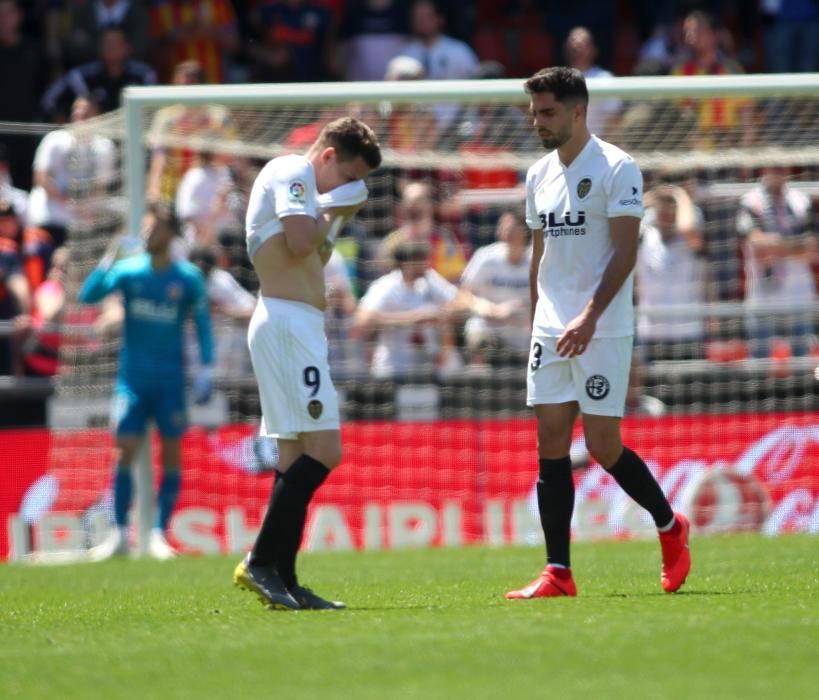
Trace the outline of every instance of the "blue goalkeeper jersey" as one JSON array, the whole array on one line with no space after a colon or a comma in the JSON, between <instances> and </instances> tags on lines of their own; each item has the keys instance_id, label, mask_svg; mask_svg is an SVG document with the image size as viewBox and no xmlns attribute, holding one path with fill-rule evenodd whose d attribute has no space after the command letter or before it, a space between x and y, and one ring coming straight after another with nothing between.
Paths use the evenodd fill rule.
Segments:
<instances>
[{"instance_id":1,"label":"blue goalkeeper jersey","mask_svg":"<svg viewBox=\"0 0 819 700\"><path fill-rule=\"evenodd\" d=\"M185 326L188 316L192 315L196 328L202 364L211 364L213 360L213 343L205 280L198 268L186 261L173 261L165 270L154 270L148 253L117 262L108 270L97 268L86 279L79 293L79 301L83 303L97 303L109 294L118 291L122 294L125 313L123 336L117 380L135 389L184 384L185 376L184 348Z\"/></svg>"}]
</instances>

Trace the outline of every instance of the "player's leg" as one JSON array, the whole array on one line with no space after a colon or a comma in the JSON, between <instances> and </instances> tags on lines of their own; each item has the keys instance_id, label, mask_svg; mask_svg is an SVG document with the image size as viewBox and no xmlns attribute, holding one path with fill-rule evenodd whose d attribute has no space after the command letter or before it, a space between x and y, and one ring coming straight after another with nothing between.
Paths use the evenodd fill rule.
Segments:
<instances>
[{"instance_id":1,"label":"player's leg","mask_svg":"<svg viewBox=\"0 0 819 700\"><path fill-rule=\"evenodd\" d=\"M578 407L567 360L560 359L554 349L555 339L534 340L530 357L527 393L527 403L533 406L537 420L537 443L539 466L536 487L538 507L546 546L547 564L540 576L524 588L507 592L508 599L523 599L576 595L576 587L572 578L570 566L570 543L571 521L574 504L574 486L569 455L573 428L578 412Z\"/></svg>"},{"instance_id":2,"label":"player's leg","mask_svg":"<svg viewBox=\"0 0 819 700\"><path fill-rule=\"evenodd\" d=\"M133 481L132 466L145 433L147 422L144 402L142 397L128 387L118 385L115 389L112 398L112 410L111 417L114 430L116 452L112 488L114 526L103 541L90 550L89 555L92 560L101 560L127 554L129 550L128 535L128 516L133 498Z\"/></svg>"},{"instance_id":3,"label":"player's leg","mask_svg":"<svg viewBox=\"0 0 819 700\"><path fill-rule=\"evenodd\" d=\"M663 549L663 567L662 582L665 590L676 590L683 583L690 567L687 543L687 522L683 515L676 515L657 481L639 455L623 445L621 437L621 422L627 393L632 353L631 338L593 339L584 354L575 359L573 365L575 381L578 386L586 446L589 453L615 480L628 495L651 515L658 529Z\"/></svg>"},{"instance_id":4,"label":"player's leg","mask_svg":"<svg viewBox=\"0 0 819 700\"><path fill-rule=\"evenodd\" d=\"M167 531L181 488L181 439L187 426L184 385L177 386L166 386L152 394L152 410L160 436L160 441L162 472L156 497L156 519L151 531L148 549L150 555L156 559L165 560L173 558L177 554L167 540Z\"/></svg>"},{"instance_id":5,"label":"player's leg","mask_svg":"<svg viewBox=\"0 0 819 700\"><path fill-rule=\"evenodd\" d=\"M299 585L296 573L296 559L303 535L309 504L315 493L330 473L341 461L341 442L339 430L303 433L298 440L279 440L280 459L279 476L273 489L271 500L250 558L251 566L273 566L286 587L303 608L338 608L341 604L324 601L307 589Z\"/></svg>"},{"instance_id":6,"label":"player's leg","mask_svg":"<svg viewBox=\"0 0 819 700\"><path fill-rule=\"evenodd\" d=\"M306 309L304 305L265 298L261 300L249 327L249 347L259 389L262 417L261 433L278 439L279 451L279 474L271 494L271 499L252 552L234 573L234 580L241 586L250 581L252 590L277 607L317 607L300 605L287 591L298 586L295 570L295 560L304 530L308 507L313 495L341 459L338 399L329 371L323 314L316 309Z\"/></svg>"}]
</instances>

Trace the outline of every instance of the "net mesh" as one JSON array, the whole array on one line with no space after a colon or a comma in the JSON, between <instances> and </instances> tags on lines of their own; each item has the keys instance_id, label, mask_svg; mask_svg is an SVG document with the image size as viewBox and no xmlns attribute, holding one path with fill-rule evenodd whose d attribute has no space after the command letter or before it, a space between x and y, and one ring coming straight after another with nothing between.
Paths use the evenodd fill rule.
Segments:
<instances>
[{"instance_id":1,"label":"net mesh","mask_svg":"<svg viewBox=\"0 0 819 700\"><path fill-rule=\"evenodd\" d=\"M678 507L694 512L701 529L816 530L819 499L816 345L797 349L787 335L775 339L763 357L751 357L746 322L746 276L737 218L742 198L757 185L764 168L783 169L789 187L814 201L819 192L819 95L757 97L751 91L742 97L593 98L589 118L595 132L631 153L643 170L646 191L671 184L685 191L695 207L703 239L703 299L670 313L641 299L641 312L702 321L705 330L700 345L675 357L648 357L637 352L624 428L625 440L647 459ZM341 400L347 465L331 478L312 511L306 546L317 548L538 541L539 533L531 495L535 476L534 425L524 402L526 352L488 352L475 359L468 346L462 317L451 328L452 355L443 364L435 359L399 377L377 377L369 363L376 339L350 334L351 311L332 303L327 319L332 365ZM382 241L408 219L400 200L409 182L425 182L432 192L438 269L456 283L473 251L494 241L499 217L505 210L523 211L525 171L543 152L529 125L526 102L395 102L386 85L382 98L342 105L325 104L221 106L175 105L144 112L146 151L164 159L162 173L147 173L147 193L173 200L184 172L201 164L230 173L219 210L198 233L219 248L219 262L252 294L259 286L244 250L243 215L255 174L273 156L307 150L323 124L344 113L360 116L375 129L383 145L384 165L367 180L371 199L337 244L356 299L388 268ZM53 406L49 472L60 485L47 512L74 516L51 527L40 512L31 547L88 546L103 532L113 451L105 426L118 349L117 306L91 311L75 304L77 288L99 259L110 238L126 228L127 212L120 171L104 193L75 190L70 238L71 270L61 372ZM201 415L185 442L185 487L172 532L175 544L192 551L240 550L248 545L268 498L275 446L255 438L260 406L244 343L245 325L215 314L221 408ZM648 524L588 456L579 428L572 446L579 493L575 529L580 537L647 533ZM122 154L126 133L121 113L98 118L94 132L113 140ZM806 296L802 315L809 325L815 312ZM800 487L805 493L799 504L782 505ZM773 305L772 319L786 310Z\"/></svg>"}]
</instances>

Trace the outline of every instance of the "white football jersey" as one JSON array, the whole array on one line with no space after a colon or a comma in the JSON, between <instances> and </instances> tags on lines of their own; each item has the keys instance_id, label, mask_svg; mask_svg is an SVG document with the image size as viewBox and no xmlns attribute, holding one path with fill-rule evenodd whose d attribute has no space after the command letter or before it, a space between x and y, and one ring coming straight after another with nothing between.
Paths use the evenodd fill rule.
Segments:
<instances>
[{"instance_id":1,"label":"white football jersey","mask_svg":"<svg viewBox=\"0 0 819 700\"><path fill-rule=\"evenodd\" d=\"M361 308L384 312L411 311L431 306L442 307L457 297L458 289L434 270L427 270L424 276L409 284L405 282L400 270L394 270L372 282L359 304ZM372 360L372 369L375 376L381 377L403 372L420 370L431 362L440 347L437 329L429 324L420 327L400 326L384 328L379 332Z\"/></svg>"},{"instance_id":2,"label":"white football jersey","mask_svg":"<svg viewBox=\"0 0 819 700\"><path fill-rule=\"evenodd\" d=\"M251 259L266 240L283 231L282 219L288 216L303 215L318 218L317 186L314 169L309 160L301 155L288 155L275 158L267 163L257 176L250 194L246 218L246 235L248 252Z\"/></svg>"},{"instance_id":3,"label":"white football jersey","mask_svg":"<svg viewBox=\"0 0 819 700\"><path fill-rule=\"evenodd\" d=\"M615 146L593 136L569 167L563 166L555 149L534 164L527 173L526 220L531 229L543 231L544 249L538 268L538 297L533 329L534 337L559 337L569 322L576 318L592 298L613 255L608 218L624 216L643 217L643 186L641 172L632 158ZM598 320L595 337L622 337L634 334L633 271Z\"/></svg>"},{"instance_id":4,"label":"white football jersey","mask_svg":"<svg viewBox=\"0 0 819 700\"><path fill-rule=\"evenodd\" d=\"M462 274L461 283L476 295L498 303L519 299L529 301L529 273L531 258L531 249L527 250L520 262L516 265L511 263L508 258L508 245L503 242L495 242L476 250Z\"/></svg>"}]
</instances>

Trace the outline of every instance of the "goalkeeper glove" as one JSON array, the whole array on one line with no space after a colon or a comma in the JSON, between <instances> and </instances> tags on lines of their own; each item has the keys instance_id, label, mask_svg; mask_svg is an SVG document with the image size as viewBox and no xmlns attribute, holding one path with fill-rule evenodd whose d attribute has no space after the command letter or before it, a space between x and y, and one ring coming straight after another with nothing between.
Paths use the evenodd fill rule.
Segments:
<instances>
[{"instance_id":1,"label":"goalkeeper glove","mask_svg":"<svg viewBox=\"0 0 819 700\"><path fill-rule=\"evenodd\" d=\"M214 370L212 366L207 365L200 368L193 382L193 394L194 404L201 405L208 403L212 395L214 386Z\"/></svg>"},{"instance_id":2,"label":"goalkeeper glove","mask_svg":"<svg viewBox=\"0 0 819 700\"><path fill-rule=\"evenodd\" d=\"M106 271L115 263L119 260L136 254L142 250L142 241L137 237L131 236L117 235L110 242L98 264L99 268Z\"/></svg>"}]
</instances>

